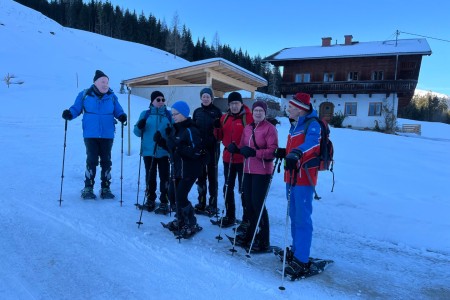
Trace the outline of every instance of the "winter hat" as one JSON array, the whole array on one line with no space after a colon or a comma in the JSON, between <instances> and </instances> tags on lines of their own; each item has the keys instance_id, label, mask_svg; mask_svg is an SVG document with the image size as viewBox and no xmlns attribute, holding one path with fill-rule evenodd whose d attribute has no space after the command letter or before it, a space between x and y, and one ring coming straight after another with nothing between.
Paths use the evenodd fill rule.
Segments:
<instances>
[{"instance_id":1,"label":"winter hat","mask_svg":"<svg viewBox=\"0 0 450 300\"><path fill-rule=\"evenodd\" d=\"M300 93L300 92L296 94L295 94L291 100L289 100L289 104L291 104L298 108L303 110L306 111L310 111L311 107L310 102L310 95L305 93Z\"/></svg>"},{"instance_id":2,"label":"winter hat","mask_svg":"<svg viewBox=\"0 0 450 300\"><path fill-rule=\"evenodd\" d=\"M176 101L171 107L171 108L176 110L180 113L185 117L188 118L190 113L190 109L188 105L185 101Z\"/></svg>"},{"instance_id":3,"label":"winter hat","mask_svg":"<svg viewBox=\"0 0 450 300\"><path fill-rule=\"evenodd\" d=\"M152 102L158 97L163 97L164 99L164 96L162 92L155 90L157 91L153 91L151 94L151 102Z\"/></svg>"},{"instance_id":4,"label":"winter hat","mask_svg":"<svg viewBox=\"0 0 450 300\"><path fill-rule=\"evenodd\" d=\"M202 97L202 95L206 93L210 95L212 99L214 98L213 95L213 93L211 89L206 87L207 88L203 88L200 92L200 97Z\"/></svg>"},{"instance_id":5,"label":"winter hat","mask_svg":"<svg viewBox=\"0 0 450 300\"><path fill-rule=\"evenodd\" d=\"M233 92L228 95L228 103L235 101L239 101L239 102L243 103L242 97L240 93L238 92Z\"/></svg>"},{"instance_id":6,"label":"winter hat","mask_svg":"<svg viewBox=\"0 0 450 300\"><path fill-rule=\"evenodd\" d=\"M102 77L107 77L109 80L109 77L100 70L96 70L95 75L93 79L93 83L94 82L98 79Z\"/></svg>"},{"instance_id":7,"label":"winter hat","mask_svg":"<svg viewBox=\"0 0 450 300\"><path fill-rule=\"evenodd\" d=\"M267 105L265 101L259 100L255 102L254 102L252 106L252 113L253 111L256 107L261 107L264 111L266 115L267 113Z\"/></svg>"}]
</instances>

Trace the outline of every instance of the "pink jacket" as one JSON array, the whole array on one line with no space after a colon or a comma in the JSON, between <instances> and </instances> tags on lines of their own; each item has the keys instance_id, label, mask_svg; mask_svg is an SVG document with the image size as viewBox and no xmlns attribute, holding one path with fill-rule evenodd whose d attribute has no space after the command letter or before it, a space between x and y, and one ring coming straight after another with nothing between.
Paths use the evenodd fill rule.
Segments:
<instances>
[{"instance_id":1,"label":"pink jacket","mask_svg":"<svg viewBox=\"0 0 450 300\"><path fill-rule=\"evenodd\" d=\"M278 134L275 126L266 120L264 120L257 124L253 123L245 126L239 146L240 149L241 147L248 146L256 150L256 156L245 159L244 164L244 172L252 174L271 174L273 170L273 161L274 157L273 153L278 146ZM257 147L255 145L254 141L256 141ZM253 133L255 137L253 140Z\"/></svg>"}]
</instances>

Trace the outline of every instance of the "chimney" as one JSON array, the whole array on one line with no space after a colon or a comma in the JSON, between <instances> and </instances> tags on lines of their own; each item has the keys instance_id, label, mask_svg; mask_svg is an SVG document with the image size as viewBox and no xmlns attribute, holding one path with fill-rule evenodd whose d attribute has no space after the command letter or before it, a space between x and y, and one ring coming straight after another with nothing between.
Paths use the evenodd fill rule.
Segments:
<instances>
[{"instance_id":1,"label":"chimney","mask_svg":"<svg viewBox=\"0 0 450 300\"><path fill-rule=\"evenodd\" d=\"M352 45L352 40L353 36L351 35L346 35L344 36L345 38L345 45Z\"/></svg>"},{"instance_id":2,"label":"chimney","mask_svg":"<svg viewBox=\"0 0 450 300\"><path fill-rule=\"evenodd\" d=\"M331 46L331 42L332 38L330 37L323 37L322 40L322 47L324 47Z\"/></svg>"}]
</instances>

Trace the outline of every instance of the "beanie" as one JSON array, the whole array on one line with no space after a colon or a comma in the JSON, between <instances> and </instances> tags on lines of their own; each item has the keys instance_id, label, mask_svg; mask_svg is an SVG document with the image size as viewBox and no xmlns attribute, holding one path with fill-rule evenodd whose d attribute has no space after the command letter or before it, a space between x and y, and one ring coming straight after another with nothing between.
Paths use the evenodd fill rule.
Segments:
<instances>
[{"instance_id":1,"label":"beanie","mask_svg":"<svg viewBox=\"0 0 450 300\"><path fill-rule=\"evenodd\" d=\"M238 92L233 92L228 95L228 103L235 101L239 101L239 102L243 103L242 97L240 93Z\"/></svg>"},{"instance_id":2,"label":"beanie","mask_svg":"<svg viewBox=\"0 0 450 300\"><path fill-rule=\"evenodd\" d=\"M206 87L207 88L203 88L200 92L200 97L202 97L202 95L206 93L210 95L212 99L214 98L212 90L210 88Z\"/></svg>"},{"instance_id":3,"label":"beanie","mask_svg":"<svg viewBox=\"0 0 450 300\"><path fill-rule=\"evenodd\" d=\"M261 107L264 111L266 115L267 113L267 106L266 102L261 100L257 100L257 101L253 103L252 108L252 113L253 111L256 107Z\"/></svg>"},{"instance_id":4,"label":"beanie","mask_svg":"<svg viewBox=\"0 0 450 300\"><path fill-rule=\"evenodd\" d=\"M164 99L164 96L162 92L155 90L157 91L153 91L151 94L151 102L152 102L158 97L163 97Z\"/></svg>"},{"instance_id":5,"label":"beanie","mask_svg":"<svg viewBox=\"0 0 450 300\"><path fill-rule=\"evenodd\" d=\"M289 99L289 104L291 104L298 108L303 110L305 111L309 111L311 110L310 99L310 95L305 93L299 93L301 92L297 93L296 93L290 101Z\"/></svg>"},{"instance_id":6,"label":"beanie","mask_svg":"<svg viewBox=\"0 0 450 300\"><path fill-rule=\"evenodd\" d=\"M176 101L171 107L171 108L176 110L180 113L185 117L188 118L190 113L190 109L188 105L185 101Z\"/></svg>"},{"instance_id":7,"label":"beanie","mask_svg":"<svg viewBox=\"0 0 450 300\"><path fill-rule=\"evenodd\" d=\"M94 83L97 79L98 79L102 77L107 77L109 80L109 77L100 70L96 70L93 80Z\"/></svg>"}]
</instances>

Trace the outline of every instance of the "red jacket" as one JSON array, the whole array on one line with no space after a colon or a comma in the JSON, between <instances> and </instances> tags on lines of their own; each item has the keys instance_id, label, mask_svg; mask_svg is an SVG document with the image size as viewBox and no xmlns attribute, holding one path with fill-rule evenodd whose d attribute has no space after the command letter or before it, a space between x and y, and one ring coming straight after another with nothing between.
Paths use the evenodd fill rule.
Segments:
<instances>
[{"instance_id":1,"label":"red jacket","mask_svg":"<svg viewBox=\"0 0 450 300\"><path fill-rule=\"evenodd\" d=\"M251 174L259 174L261 175L272 174L274 166L274 152L278 147L278 133L274 125L266 120L264 120L257 124L250 124L245 127L239 146L239 148L246 146L250 147L256 150L256 156L247 158L244 163L244 172ZM255 146L255 141L257 146Z\"/></svg>"},{"instance_id":2,"label":"red jacket","mask_svg":"<svg viewBox=\"0 0 450 300\"><path fill-rule=\"evenodd\" d=\"M221 119L220 119L222 126L221 128L215 128L214 133L215 136L218 141L222 141L222 144L225 146L223 154L223 161L226 163L230 163L231 154L228 151L226 147L233 142L238 146L239 146L244 128L247 124L251 124L253 120L252 114L250 108L245 105L243 105L241 112L235 115L228 110L226 114L222 115ZM238 154L234 154L232 163L243 163L244 159L242 155Z\"/></svg>"},{"instance_id":3,"label":"red jacket","mask_svg":"<svg viewBox=\"0 0 450 300\"><path fill-rule=\"evenodd\" d=\"M299 118L298 122L291 125L287 141L286 153L290 153L292 149L297 148L301 150L303 154L300 160L300 171L296 180L296 185L308 186L317 184L318 172L318 167L308 169L311 181L308 178L306 171L304 167L304 163L316 157L320 154L320 150L321 128L318 122L312 121L309 125L306 136L304 130L307 119L317 115L315 110L310 114ZM284 180L288 184L290 176L289 171L285 170Z\"/></svg>"}]
</instances>

